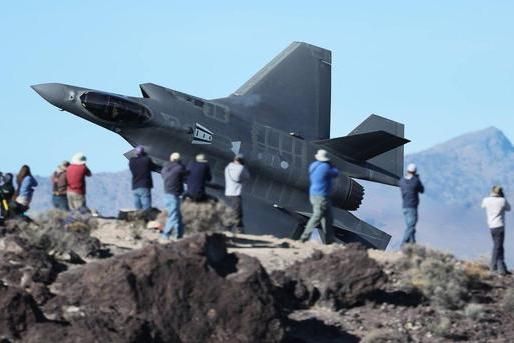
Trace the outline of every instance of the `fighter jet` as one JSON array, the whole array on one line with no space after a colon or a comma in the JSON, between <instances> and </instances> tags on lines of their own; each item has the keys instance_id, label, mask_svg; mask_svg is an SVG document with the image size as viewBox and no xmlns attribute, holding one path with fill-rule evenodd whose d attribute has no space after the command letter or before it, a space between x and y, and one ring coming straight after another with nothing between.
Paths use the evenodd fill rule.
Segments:
<instances>
[{"instance_id":1,"label":"fighter jet","mask_svg":"<svg viewBox=\"0 0 514 343\"><path fill-rule=\"evenodd\" d=\"M369 247L385 249L391 236L356 217L349 212L357 210L363 200L364 189L354 178L396 186L403 172L403 145L409 141L404 138L404 125L372 114L345 137L330 138L331 78L331 51L302 42L294 42L232 94L226 97L209 100L150 83L140 84L142 97L133 97L58 83L37 84L31 87L43 98L60 109L69 112L118 134L132 146L143 146L156 165L162 165L174 151L180 152L187 162L199 153L207 154L213 171L212 194L222 197L224 184L224 167L239 153L243 153L252 178L244 187L243 197L246 231L253 234L272 234L279 237L296 237L312 213L308 195L309 182L308 167L318 149L325 149L331 154L331 161L342 173L333 186L334 227L337 239L343 242L359 242ZM129 151L125 156L130 157L133 153Z\"/></svg>"}]
</instances>

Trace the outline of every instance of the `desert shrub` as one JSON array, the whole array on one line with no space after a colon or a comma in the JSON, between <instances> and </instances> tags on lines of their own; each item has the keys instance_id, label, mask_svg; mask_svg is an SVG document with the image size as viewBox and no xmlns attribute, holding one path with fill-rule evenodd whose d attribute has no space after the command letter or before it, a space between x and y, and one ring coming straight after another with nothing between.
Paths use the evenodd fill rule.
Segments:
<instances>
[{"instance_id":1,"label":"desert shrub","mask_svg":"<svg viewBox=\"0 0 514 343\"><path fill-rule=\"evenodd\" d=\"M192 233L207 232L221 231L236 225L236 220L232 210L220 201L210 201L199 203L197 203L187 200L183 202L181 207L183 222L186 228L186 232Z\"/></svg>"},{"instance_id":2,"label":"desert shrub","mask_svg":"<svg viewBox=\"0 0 514 343\"><path fill-rule=\"evenodd\" d=\"M90 236L91 231L96 229L98 225L97 220L92 216L56 210L51 210L39 215L29 229L22 230L20 235L26 239L32 244L41 248L50 253L56 253L67 252L72 250L82 256L95 255L100 248L100 243L97 239Z\"/></svg>"},{"instance_id":3,"label":"desert shrub","mask_svg":"<svg viewBox=\"0 0 514 343\"><path fill-rule=\"evenodd\" d=\"M484 315L484 306L480 304L474 303L470 303L464 308L464 312L465 316L471 319L476 320L482 318Z\"/></svg>"},{"instance_id":4,"label":"desert shrub","mask_svg":"<svg viewBox=\"0 0 514 343\"><path fill-rule=\"evenodd\" d=\"M514 289L511 288L507 290L506 291L502 300L502 306L505 311L513 316L514 316Z\"/></svg>"},{"instance_id":5,"label":"desert shrub","mask_svg":"<svg viewBox=\"0 0 514 343\"><path fill-rule=\"evenodd\" d=\"M434 251L418 245L408 245L403 250L404 256L399 263L402 270L403 281L410 286L413 286L420 290L425 297L435 306L445 309L459 309L464 306L468 297L470 283L471 279L462 269L458 267L456 259L451 255Z\"/></svg>"},{"instance_id":6,"label":"desert shrub","mask_svg":"<svg viewBox=\"0 0 514 343\"><path fill-rule=\"evenodd\" d=\"M77 212L69 212L58 210L50 210L37 216L35 221L40 228L57 227L65 228L71 231L86 233L89 233L98 227L98 222L96 218L88 214L81 214Z\"/></svg>"},{"instance_id":7,"label":"desert shrub","mask_svg":"<svg viewBox=\"0 0 514 343\"><path fill-rule=\"evenodd\" d=\"M441 316L438 321L436 321L433 325L431 329L435 335L442 337L445 337L450 335L451 331L451 319L445 316Z\"/></svg>"},{"instance_id":8,"label":"desert shrub","mask_svg":"<svg viewBox=\"0 0 514 343\"><path fill-rule=\"evenodd\" d=\"M462 264L462 268L463 270L471 279L480 280L486 279L489 275L490 274L488 265L482 261L478 261L470 262L464 261Z\"/></svg>"},{"instance_id":9,"label":"desert shrub","mask_svg":"<svg viewBox=\"0 0 514 343\"><path fill-rule=\"evenodd\" d=\"M409 339L404 335L399 332L389 329L376 329L368 332L363 338L361 342L364 343L393 343L391 342L398 343L409 342Z\"/></svg>"}]
</instances>

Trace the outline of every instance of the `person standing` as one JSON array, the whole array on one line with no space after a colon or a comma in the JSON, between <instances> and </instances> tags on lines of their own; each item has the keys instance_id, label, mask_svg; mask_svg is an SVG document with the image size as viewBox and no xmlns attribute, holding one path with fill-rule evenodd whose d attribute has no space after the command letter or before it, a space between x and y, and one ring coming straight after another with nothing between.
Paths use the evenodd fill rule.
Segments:
<instances>
[{"instance_id":1,"label":"person standing","mask_svg":"<svg viewBox=\"0 0 514 343\"><path fill-rule=\"evenodd\" d=\"M232 162L227 165L224 171L225 179L225 203L234 211L236 222L236 224L233 230L238 233L244 233L243 213L242 196L241 198L243 184L250 179L250 174L244 164L244 156L241 154L237 154Z\"/></svg>"},{"instance_id":2,"label":"person standing","mask_svg":"<svg viewBox=\"0 0 514 343\"><path fill-rule=\"evenodd\" d=\"M191 161L187 166L187 179L186 183L187 187L186 197L189 198L195 202L199 202L207 200L206 186L207 182L212 181L212 176L209 164L204 154L199 154L195 156L195 161Z\"/></svg>"},{"instance_id":3,"label":"person standing","mask_svg":"<svg viewBox=\"0 0 514 343\"><path fill-rule=\"evenodd\" d=\"M69 165L69 161L63 161L57 168L54 172L52 178L52 202L55 209L59 209L65 211L69 211L67 196L67 189L66 170Z\"/></svg>"},{"instance_id":4,"label":"person standing","mask_svg":"<svg viewBox=\"0 0 514 343\"><path fill-rule=\"evenodd\" d=\"M31 173L29 165L23 165L20 170L16 177L17 187L15 202L23 207L22 208L21 212L25 212L29 208L34 192L34 188L38 186L38 183Z\"/></svg>"},{"instance_id":5,"label":"person standing","mask_svg":"<svg viewBox=\"0 0 514 343\"><path fill-rule=\"evenodd\" d=\"M67 196L69 209L74 210L82 210L87 211L86 198L86 177L90 177L92 174L86 164L87 157L82 153L77 153L72 158L71 163L68 167L66 172L67 190Z\"/></svg>"},{"instance_id":6,"label":"person standing","mask_svg":"<svg viewBox=\"0 0 514 343\"><path fill-rule=\"evenodd\" d=\"M401 245L409 243L415 244L416 242L415 236L416 230L416 226L418 218L419 194L424 192L424 187L417 173L417 168L415 164L412 163L407 166L407 172L405 176L401 178L399 184L402 197L403 211L406 227Z\"/></svg>"},{"instance_id":7,"label":"person standing","mask_svg":"<svg viewBox=\"0 0 514 343\"><path fill-rule=\"evenodd\" d=\"M493 242L493 246L490 270L498 272L500 275L511 274L507 269L504 259L504 246L503 246L505 234L505 212L511 210L510 205L504 196L503 189L499 186L493 186L490 196L486 197L482 201L481 207L485 209L487 218L487 223L490 230Z\"/></svg>"},{"instance_id":8,"label":"person standing","mask_svg":"<svg viewBox=\"0 0 514 343\"><path fill-rule=\"evenodd\" d=\"M312 162L309 167L310 188L309 189L310 201L313 208L313 213L306 225L300 239L304 242L308 240L314 228L322 227L322 239L325 245L333 243L335 239L332 225L333 221L332 209L331 205L330 196L332 189L332 179L339 175L339 170L331 164L330 159L326 150L320 149L315 155L316 161Z\"/></svg>"},{"instance_id":9,"label":"person standing","mask_svg":"<svg viewBox=\"0 0 514 343\"><path fill-rule=\"evenodd\" d=\"M145 152L143 146L139 146L135 148L136 156L129 159L129 166L132 176L132 189L134 200L134 205L137 210L146 210L152 207L151 191L153 184L151 173L152 170L155 166L151 159Z\"/></svg>"},{"instance_id":10,"label":"person standing","mask_svg":"<svg viewBox=\"0 0 514 343\"><path fill-rule=\"evenodd\" d=\"M161 175L163 179L164 189L164 202L168 215L166 223L161 235L161 239L168 240L172 237L176 239L182 238L184 233L180 206L181 202L180 197L184 191L183 185L186 174L186 169L182 163L180 154L177 152L173 152L170 157L170 162L167 162L163 167L161 171Z\"/></svg>"}]
</instances>

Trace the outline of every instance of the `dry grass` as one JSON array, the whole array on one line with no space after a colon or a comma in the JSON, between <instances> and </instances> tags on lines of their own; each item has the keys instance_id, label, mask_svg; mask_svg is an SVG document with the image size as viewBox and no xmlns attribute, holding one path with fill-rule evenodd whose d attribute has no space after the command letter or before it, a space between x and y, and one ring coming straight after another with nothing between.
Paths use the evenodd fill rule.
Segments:
<instances>
[{"instance_id":1,"label":"dry grass","mask_svg":"<svg viewBox=\"0 0 514 343\"><path fill-rule=\"evenodd\" d=\"M467 276L473 279L484 279L488 278L490 274L489 269L487 265L481 262L471 261L473 262L466 261L462 261L461 264L462 269Z\"/></svg>"},{"instance_id":2,"label":"dry grass","mask_svg":"<svg viewBox=\"0 0 514 343\"><path fill-rule=\"evenodd\" d=\"M363 343L401 343L405 342L406 343L410 340L402 334L391 329L376 329L370 331L365 335L361 341Z\"/></svg>"},{"instance_id":3,"label":"dry grass","mask_svg":"<svg viewBox=\"0 0 514 343\"><path fill-rule=\"evenodd\" d=\"M510 288L505 293L502 302L502 306L504 310L512 316L514 316L514 289Z\"/></svg>"},{"instance_id":4,"label":"dry grass","mask_svg":"<svg viewBox=\"0 0 514 343\"><path fill-rule=\"evenodd\" d=\"M418 245L410 245L403 248L404 258L400 260L399 265L402 270L403 282L410 286L418 288L429 301L435 306L444 309L451 309L453 310L462 308L466 303L472 278L461 268L459 268L457 261L452 255L437 252Z\"/></svg>"},{"instance_id":5,"label":"dry grass","mask_svg":"<svg viewBox=\"0 0 514 343\"><path fill-rule=\"evenodd\" d=\"M232 210L220 201L210 201L199 203L185 200L181 207L183 222L186 228L186 232L190 233L211 232L227 230L236 224L236 220Z\"/></svg>"}]
</instances>

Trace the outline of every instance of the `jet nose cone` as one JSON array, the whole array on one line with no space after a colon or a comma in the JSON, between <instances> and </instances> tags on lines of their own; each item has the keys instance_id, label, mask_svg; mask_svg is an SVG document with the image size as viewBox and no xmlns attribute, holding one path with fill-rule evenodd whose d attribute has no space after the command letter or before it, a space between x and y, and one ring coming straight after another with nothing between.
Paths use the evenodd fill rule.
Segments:
<instances>
[{"instance_id":1,"label":"jet nose cone","mask_svg":"<svg viewBox=\"0 0 514 343\"><path fill-rule=\"evenodd\" d=\"M63 108L66 100L70 100L70 90L68 86L62 84L54 83L45 83L43 84L33 85L31 86L39 95L52 104L60 108Z\"/></svg>"}]
</instances>

